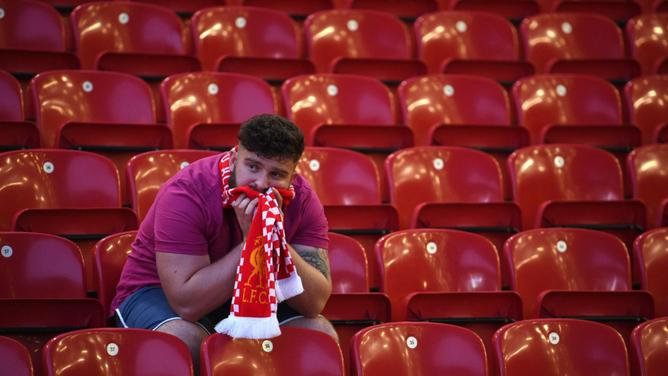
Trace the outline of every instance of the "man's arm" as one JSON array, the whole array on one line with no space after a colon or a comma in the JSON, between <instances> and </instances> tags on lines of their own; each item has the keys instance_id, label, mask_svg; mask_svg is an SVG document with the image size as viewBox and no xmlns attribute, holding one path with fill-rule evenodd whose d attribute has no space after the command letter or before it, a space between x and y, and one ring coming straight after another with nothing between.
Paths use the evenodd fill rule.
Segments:
<instances>
[{"instance_id":1,"label":"man's arm","mask_svg":"<svg viewBox=\"0 0 668 376\"><path fill-rule=\"evenodd\" d=\"M329 263L327 250L325 249L301 245L293 245L289 246L295 267L298 273L301 278L304 289L303 293L287 300L288 304L306 317L315 317L320 314L330 296L332 288Z\"/></svg>"}]
</instances>

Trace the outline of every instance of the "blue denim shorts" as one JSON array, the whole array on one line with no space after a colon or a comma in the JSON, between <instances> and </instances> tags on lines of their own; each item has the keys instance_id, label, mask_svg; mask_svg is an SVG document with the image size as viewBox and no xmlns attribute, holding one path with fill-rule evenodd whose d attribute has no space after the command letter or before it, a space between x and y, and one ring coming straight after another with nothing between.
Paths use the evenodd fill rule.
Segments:
<instances>
[{"instance_id":1,"label":"blue denim shorts","mask_svg":"<svg viewBox=\"0 0 668 376\"><path fill-rule=\"evenodd\" d=\"M174 320L181 318L170 306L162 288L159 286L146 286L136 291L126 298L116 310L115 318L117 326L129 328L141 328L153 330L165 323ZM217 309L211 312L198 321L199 325L206 329L208 333L214 333L214 326L221 320L228 317L231 302L230 300ZM277 311L278 322L282 324L303 316L294 310L285 303L279 303Z\"/></svg>"}]
</instances>

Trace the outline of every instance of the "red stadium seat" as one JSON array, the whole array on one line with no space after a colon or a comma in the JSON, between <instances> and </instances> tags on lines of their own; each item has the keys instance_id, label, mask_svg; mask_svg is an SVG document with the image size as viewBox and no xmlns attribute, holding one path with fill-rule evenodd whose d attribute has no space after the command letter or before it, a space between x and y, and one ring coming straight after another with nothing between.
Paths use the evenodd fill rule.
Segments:
<instances>
[{"instance_id":1,"label":"red stadium seat","mask_svg":"<svg viewBox=\"0 0 668 376\"><path fill-rule=\"evenodd\" d=\"M635 0L550 0L552 3L551 11L558 12L593 14L607 17L618 22L623 22L641 13L642 9L641 5Z\"/></svg>"},{"instance_id":2,"label":"red stadium seat","mask_svg":"<svg viewBox=\"0 0 668 376\"><path fill-rule=\"evenodd\" d=\"M644 144L649 144L659 142L666 142L665 135L668 134L668 76L662 75L655 76L642 76L628 82L625 87L625 94L628 111L631 123L637 126L642 131L642 140Z\"/></svg>"},{"instance_id":3,"label":"red stadium seat","mask_svg":"<svg viewBox=\"0 0 668 376\"><path fill-rule=\"evenodd\" d=\"M633 250L635 259L638 260L639 273L640 277L640 286L643 290L647 290L653 295L655 303L655 317L668 316L668 279L666 276L666 272L668 265L668 228L664 227L651 230L642 234L635 239Z\"/></svg>"},{"instance_id":4,"label":"red stadium seat","mask_svg":"<svg viewBox=\"0 0 668 376\"><path fill-rule=\"evenodd\" d=\"M640 66L636 61L626 58L622 33L618 26L610 19L599 15L583 13L550 13L531 16L524 19L520 27L520 35L523 41L525 53L528 60L533 63L537 73L576 73L593 75L610 80L628 80L640 75Z\"/></svg>"},{"instance_id":5,"label":"red stadium seat","mask_svg":"<svg viewBox=\"0 0 668 376\"><path fill-rule=\"evenodd\" d=\"M190 19L193 14L199 10L206 8L213 7L226 4L226 0L130 0L128 1L139 2L157 5L170 9L177 13L182 19Z\"/></svg>"},{"instance_id":6,"label":"red stadium seat","mask_svg":"<svg viewBox=\"0 0 668 376\"><path fill-rule=\"evenodd\" d=\"M457 326L435 323L414 323L402 322L377 325L361 331L353 338L353 352L351 356L355 361L354 368L351 368L351 375L412 375L416 376L429 375L488 375L486 355L481 339L471 331Z\"/></svg>"},{"instance_id":7,"label":"red stadium seat","mask_svg":"<svg viewBox=\"0 0 668 376\"><path fill-rule=\"evenodd\" d=\"M264 340L234 339L224 334L215 334L207 337L202 346L200 355L201 359L202 375L207 376L230 375L246 376L257 375L258 370L271 370L274 374L302 376L312 375L316 376L341 376L345 373L341 351L334 339L325 333L306 329L285 326L281 328L282 335L274 338Z\"/></svg>"},{"instance_id":8,"label":"red stadium seat","mask_svg":"<svg viewBox=\"0 0 668 376\"><path fill-rule=\"evenodd\" d=\"M66 36L64 26L60 15L52 6L41 1L27 0L0 0L0 7L3 16L0 20L0 68L17 74L31 76L39 72L57 69L79 69L79 61L76 55L66 51Z\"/></svg>"},{"instance_id":9,"label":"red stadium seat","mask_svg":"<svg viewBox=\"0 0 668 376\"><path fill-rule=\"evenodd\" d=\"M418 18L414 25L417 42L418 57L427 65L430 73L441 73L474 74L488 77L502 82L512 82L524 76L533 74L534 70L532 65L525 61L520 61L520 48L517 32L512 24L501 16L492 13L469 11L442 11L423 15Z\"/></svg>"},{"instance_id":10,"label":"red stadium seat","mask_svg":"<svg viewBox=\"0 0 668 376\"><path fill-rule=\"evenodd\" d=\"M659 63L668 56L668 42L664 36L668 31L668 14L664 13L651 13L637 16L628 21L625 29L628 47L631 54L642 65L642 71L644 75L649 75L655 73Z\"/></svg>"},{"instance_id":11,"label":"red stadium seat","mask_svg":"<svg viewBox=\"0 0 668 376\"><path fill-rule=\"evenodd\" d=\"M527 320L505 326L495 334L495 354L502 376L538 374L548 376L572 375L576 376L593 375L629 375L629 366L626 347L620 335L612 329L599 323L568 319L539 319L535 320Z\"/></svg>"},{"instance_id":12,"label":"red stadium seat","mask_svg":"<svg viewBox=\"0 0 668 376\"><path fill-rule=\"evenodd\" d=\"M554 144L533 146L517 150L508 158L508 165L511 176L514 201L522 208L524 229L543 227L585 227L607 231L620 237L630 250L634 238L641 233L645 227L645 209L643 204L636 200L623 200L621 166L610 153L585 145Z\"/></svg>"},{"instance_id":13,"label":"red stadium seat","mask_svg":"<svg viewBox=\"0 0 668 376\"><path fill-rule=\"evenodd\" d=\"M632 185L633 197L643 202L646 206L647 218L647 227L661 226L664 210L665 200L668 199L668 144L655 144L653 145L647 145L637 148L629 154L627 162L631 177Z\"/></svg>"},{"instance_id":14,"label":"red stadium seat","mask_svg":"<svg viewBox=\"0 0 668 376\"><path fill-rule=\"evenodd\" d=\"M452 228L480 233L489 239L500 249L507 238L521 229L521 214L518 206L513 203L503 201L503 188L499 166L492 157L480 151L456 147L409 147L392 154L385 160L390 189L391 201L399 211L400 228Z\"/></svg>"},{"instance_id":15,"label":"red stadium seat","mask_svg":"<svg viewBox=\"0 0 668 376\"><path fill-rule=\"evenodd\" d=\"M446 9L462 11L479 11L497 14L514 21L520 20L526 17L540 12L539 0L438 0L441 4L441 9Z\"/></svg>"},{"instance_id":16,"label":"red stadium seat","mask_svg":"<svg viewBox=\"0 0 668 376\"><path fill-rule=\"evenodd\" d=\"M40 140L38 131L34 124L25 120L24 111L24 103L23 96L20 84L13 76L6 72L0 70L0 150L8 150L24 148L35 148L40 146Z\"/></svg>"},{"instance_id":17,"label":"red stadium seat","mask_svg":"<svg viewBox=\"0 0 668 376\"><path fill-rule=\"evenodd\" d=\"M3 369L11 375L20 376L30 376L34 375L34 371L31 359L30 354L26 347L21 343L8 337L0 336L0 361L3 365Z\"/></svg>"},{"instance_id":18,"label":"red stadium seat","mask_svg":"<svg viewBox=\"0 0 668 376\"><path fill-rule=\"evenodd\" d=\"M420 321L434 321L455 324L474 330L483 340L487 347L491 345L492 333L502 325L522 318L520 297L516 292L501 291L501 282L497 252L491 242L479 235L454 230L432 229L417 229L394 232L380 239L375 248L380 262L382 281L381 291L387 293L391 300L393 321L411 320Z\"/></svg>"},{"instance_id":19,"label":"red stadium seat","mask_svg":"<svg viewBox=\"0 0 668 376\"><path fill-rule=\"evenodd\" d=\"M93 278L92 247L97 240L109 234L137 228L137 219L132 211L126 208L121 208L120 189L117 170L109 160L96 154L79 151L38 149L30 151L16 151L0 154L0 180L2 184L0 191L0 230L16 230L48 233L67 237L77 242L82 249L85 261L88 287L92 290L96 284Z\"/></svg>"},{"instance_id":20,"label":"red stadium seat","mask_svg":"<svg viewBox=\"0 0 668 376\"><path fill-rule=\"evenodd\" d=\"M98 299L101 303L104 309L105 317L110 317L112 312L110 311L111 303L116 293L116 287L118 283L125 263L128 255L132 250L131 246L136 237L137 231L128 231L107 236L96 243L94 254L96 275L98 286Z\"/></svg>"},{"instance_id":21,"label":"red stadium seat","mask_svg":"<svg viewBox=\"0 0 668 376\"><path fill-rule=\"evenodd\" d=\"M252 75L269 80L284 80L295 75L315 73L315 68L309 60L302 59L303 56L301 34L295 23L286 13L276 10L251 7L228 7L205 8L195 13L191 21L195 50L205 70L238 72Z\"/></svg>"},{"instance_id":22,"label":"red stadium seat","mask_svg":"<svg viewBox=\"0 0 668 376\"><path fill-rule=\"evenodd\" d=\"M435 11L438 9L438 0L413 0L409 1L401 0L344 0L350 8L374 10L389 13L409 22L414 20L423 14Z\"/></svg>"},{"instance_id":23,"label":"red stadium seat","mask_svg":"<svg viewBox=\"0 0 668 376\"><path fill-rule=\"evenodd\" d=\"M85 277L81 252L75 244L68 240L47 234L20 232L0 232L0 244L2 256L0 260L0 274L3 282L0 287L0 330L19 340L31 350L34 365L42 343L58 333L80 328L100 326L104 324L102 306L96 299L86 298Z\"/></svg>"},{"instance_id":24,"label":"red stadium seat","mask_svg":"<svg viewBox=\"0 0 668 376\"><path fill-rule=\"evenodd\" d=\"M141 329L111 328L101 328L76 331L59 335L48 342L44 347L42 358L42 365L45 376L70 376L102 373L118 375L142 375L187 376L193 374L193 366L190 352L184 342L172 335L160 332Z\"/></svg>"},{"instance_id":25,"label":"red stadium seat","mask_svg":"<svg viewBox=\"0 0 668 376\"><path fill-rule=\"evenodd\" d=\"M227 0L228 5L241 5L251 7L256 7L272 9L286 13L294 19L298 21L302 21L309 15L316 12L331 9L339 6L339 2L345 1L347 0L284 0L280 1L270 0Z\"/></svg>"},{"instance_id":26,"label":"red stadium seat","mask_svg":"<svg viewBox=\"0 0 668 376\"><path fill-rule=\"evenodd\" d=\"M195 161L202 158L215 155L215 151L196 150L177 149L173 150L167 150L147 152L135 156L128 162L127 173L127 179L130 191L129 194L132 207L137 215L139 222L143 221L151 206L161 186L165 182L179 171Z\"/></svg>"},{"instance_id":27,"label":"red stadium seat","mask_svg":"<svg viewBox=\"0 0 668 376\"><path fill-rule=\"evenodd\" d=\"M409 77L426 73L426 68L421 61L414 59L412 40L407 27L395 16L388 13L358 9L339 9L319 12L310 15L305 22L304 29L309 58L314 62L318 73L336 73L359 74L395 83Z\"/></svg>"},{"instance_id":28,"label":"red stadium seat","mask_svg":"<svg viewBox=\"0 0 668 376\"><path fill-rule=\"evenodd\" d=\"M370 158L364 154L344 149L321 147L307 147L295 171L308 180L324 206L329 225L330 231L346 234L353 237L362 243L366 251L366 256L370 261L369 265L370 287L376 289L379 285L379 277L373 249L376 241L382 236L399 228L398 213L392 205L381 204L381 196L379 172Z\"/></svg>"},{"instance_id":29,"label":"red stadium seat","mask_svg":"<svg viewBox=\"0 0 668 376\"><path fill-rule=\"evenodd\" d=\"M165 79L161 85L161 93L168 124L174 134L174 147L179 148L194 148L231 149L236 143L240 124L252 116L265 113L276 114L271 87L260 78L234 73L195 72L174 75Z\"/></svg>"},{"instance_id":30,"label":"red stadium seat","mask_svg":"<svg viewBox=\"0 0 668 376\"><path fill-rule=\"evenodd\" d=\"M665 343L668 343L668 317L662 317L644 323L635 328L632 334L632 342L630 350L631 360L632 374L642 376L658 376L664 373L668 364L668 348Z\"/></svg>"}]
</instances>

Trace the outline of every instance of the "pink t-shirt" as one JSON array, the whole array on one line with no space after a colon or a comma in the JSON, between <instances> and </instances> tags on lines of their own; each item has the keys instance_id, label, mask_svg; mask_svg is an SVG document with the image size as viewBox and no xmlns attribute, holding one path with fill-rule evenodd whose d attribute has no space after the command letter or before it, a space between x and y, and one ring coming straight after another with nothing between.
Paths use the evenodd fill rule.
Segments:
<instances>
[{"instance_id":1,"label":"pink t-shirt","mask_svg":"<svg viewBox=\"0 0 668 376\"><path fill-rule=\"evenodd\" d=\"M163 185L140 227L138 234L123 270L111 308L112 313L125 298L141 287L160 284L156 266L156 252L165 252L192 255L209 255L211 262L217 261L242 241L242 234L232 209L222 209L221 194L221 181L218 166L220 155L205 158L193 163L170 179ZM302 176L295 175L293 182L295 197L284 210L286 235L288 243L323 248L328 248L328 225L321 202L315 193Z\"/></svg>"}]
</instances>

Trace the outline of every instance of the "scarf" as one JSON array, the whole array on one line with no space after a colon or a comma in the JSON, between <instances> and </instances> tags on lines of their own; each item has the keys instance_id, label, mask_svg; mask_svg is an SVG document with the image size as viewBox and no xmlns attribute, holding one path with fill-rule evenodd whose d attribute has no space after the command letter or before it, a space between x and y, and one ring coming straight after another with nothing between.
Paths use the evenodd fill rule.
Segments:
<instances>
[{"instance_id":1,"label":"scarf","mask_svg":"<svg viewBox=\"0 0 668 376\"><path fill-rule=\"evenodd\" d=\"M247 186L229 188L229 182L232 172L230 165L230 151L222 155L219 165L222 182L222 203L224 208L230 207L240 194L244 194L251 198L258 198L259 202L245 241L239 263L236 270L236 276L229 317L221 321L215 326L215 330L235 338L263 339L277 336L281 333L276 315L277 304L303 292L303 287L291 259L286 241L282 216L274 190L270 188L264 193L258 192ZM284 206L289 204L294 195L294 187L287 189L275 188L282 197Z\"/></svg>"}]
</instances>

